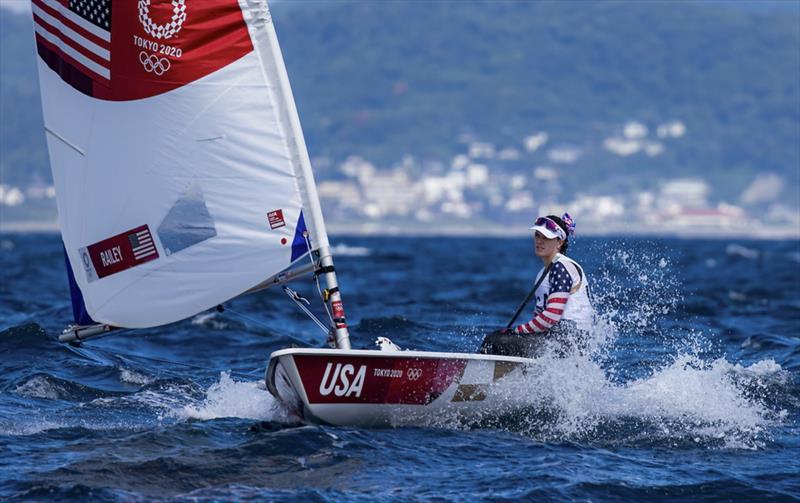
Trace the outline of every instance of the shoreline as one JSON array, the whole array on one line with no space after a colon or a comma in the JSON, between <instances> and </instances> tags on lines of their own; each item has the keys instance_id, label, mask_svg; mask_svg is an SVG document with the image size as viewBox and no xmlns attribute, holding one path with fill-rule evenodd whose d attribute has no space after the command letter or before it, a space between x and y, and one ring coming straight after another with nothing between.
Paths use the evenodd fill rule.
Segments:
<instances>
[{"instance_id":1,"label":"shoreline","mask_svg":"<svg viewBox=\"0 0 800 503\"><path fill-rule=\"evenodd\" d=\"M694 239L743 239L800 240L800 228L753 226L738 228L683 227L673 226L657 226L639 225L613 226L601 230L589 228L585 230L579 228L578 237L635 237ZM516 238L529 236L529 231L523 227L508 230L495 226L476 226L438 225L429 227L405 226L390 224L368 223L364 224L327 224L328 235L391 237L472 237ZM14 221L12 222L0 222L0 234L59 233L58 222L26 221Z\"/></svg>"},{"instance_id":2,"label":"shoreline","mask_svg":"<svg viewBox=\"0 0 800 503\"><path fill-rule=\"evenodd\" d=\"M705 239L762 239L788 241L793 240L800 240L800 228L795 229L776 227L769 227L726 229L701 227L649 226L643 224L607 227L603 230L595 229L578 229L576 237L611 237ZM330 224L326 226L330 235L378 236L419 237L478 237L517 238L530 236L530 231L524 227L508 230L495 227L437 226L431 230L422 228L372 224L356 225L342 225Z\"/></svg>"}]
</instances>

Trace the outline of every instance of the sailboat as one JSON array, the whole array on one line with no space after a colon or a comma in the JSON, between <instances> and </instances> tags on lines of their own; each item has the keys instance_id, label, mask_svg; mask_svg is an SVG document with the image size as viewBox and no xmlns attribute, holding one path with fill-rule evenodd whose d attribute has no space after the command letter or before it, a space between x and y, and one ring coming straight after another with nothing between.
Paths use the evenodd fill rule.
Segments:
<instances>
[{"instance_id":1,"label":"sailboat","mask_svg":"<svg viewBox=\"0 0 800 503\"><path fill-rule=\"evenodd\" d=\"M271 353L266 370L266 389L304 421L341 425L413 424L418 418L448 410L470 415L493 407L492 385L524 370L525 358L445 352L403 351L383 337L375 349L352 349L346 316L311 166L291 88L268 5L265 0L216 0L212 2L189 2L185 0L92 1L32 0L32 5L45 130L53 175L75 322L60 335L60 341L73 344L117 330L163 326L216 307L236 297L279 285L302 307L299 296L286 285L299 277L315 277L328 320L324 323L308 312L325 329L331 348L288 348Z\"/></svg>"}]
</instances>

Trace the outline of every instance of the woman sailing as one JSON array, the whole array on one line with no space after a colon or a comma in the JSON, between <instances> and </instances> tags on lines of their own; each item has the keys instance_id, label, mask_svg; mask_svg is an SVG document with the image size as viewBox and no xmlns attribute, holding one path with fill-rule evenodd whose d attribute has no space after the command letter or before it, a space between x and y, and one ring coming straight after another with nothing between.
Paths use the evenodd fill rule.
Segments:
<instances>
[{"instance_id":1,"label":"woman sailing","mask_svg":"<svg viewBox=\"0 0 800 503\"><path fill-rule=\"evenodd\" d=\"M534 247L536 256L544 263L536 278L534 315L531 320L515 327L496 331L486 337L480 349L482 353L533 357L539 355L547 345L551 345L557 354L562 355L572 350L585 351L588 340L588 335L593 323L594 312L588 296L588 282L581 265L565 255L569 245L569 236L574 233L575 222L567 212L561 217L550 215L537 218L530 229L534 234Z\"/></svg>"}]
</instances>

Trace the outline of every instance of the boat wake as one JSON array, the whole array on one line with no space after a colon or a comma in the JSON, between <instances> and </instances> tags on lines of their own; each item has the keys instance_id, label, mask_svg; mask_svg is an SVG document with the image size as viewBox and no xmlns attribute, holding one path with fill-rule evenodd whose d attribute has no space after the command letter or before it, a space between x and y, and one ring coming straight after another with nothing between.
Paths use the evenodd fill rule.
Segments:
<instances>
[{"instance_id":1,"label":"boat wake","mask_svg":"<svg viewBox=\"0 0 800 503\"><path fill-rule=\"evenodd\" d=\"M468 419L454 411L429 418L430 426L491 427L517 432L541 441L573 441L632 446L645 444L755 449L766 445L773 427L782 425L799 404L791 374L772 359L762 359L746 365L729 360L728 356L711 356L714 344L699 330L663 325L660 321L665 315L672 314L686 304L671 268L672 263L658 249L645 252L626 250L600 250L608 260L593 284L596 305L601 306L600 317L589 344L589 354L573 354L563 358L547 353L529 365L522 374L513 374L493 384L489 394L496 396L495 407L483 412L479 420Z\"/></svg>"},{"instance_id":2,"label":"boat wake","mask_svg":"<svg viewBox=\"0 0 800 503\"><path fill-rule=\"evenodd\" d=\"M501 414L483 419L482 426L495 426L523 433L539 440L556 441L579 441L634 445L653 443L674 446L699 444L711 447L738 448L759 448L769 439L769 428L778 424L787 416L786 404L774 399L788 375L773 360L763 360L748 366L730 363L723 358L708 362L692 354L680 354L673 360L644 377L621 383L614 382L599 365L587 358L576 356L562 359L545 357L531 364L521 378L497 383L493 393L504 397Z\"/></svg>"},{"instance_id":3,"label":"boat wake","mask_svg":"<svg viewBox=\"0 0 800 503\"><path fill-rule=\"evenodd\" d=\"M276 400L266 390L262 381L255 382L237 381L232 378L229 372L222 372L219 381L209 387L203 399L173 411L174 416L181 419L204 420L233 417L238 418L271 421L289 420L289 416L277 404Z\"/></svg>"},{"instance_id":4,"label":"boat wake","mask_svg":"<svg viewBox=\"0 0 800 503\"><path fill-rule=\"evenodd\" d=\"M476 415L472 410L468 416L455 409L398 417L393 426L420 426L451 429L494 428L522 434L539 441L573 441L615 445L639 446L646 444L694 447L752 449L763 447L770 439L770 428L781 424L789 414L786 409L797 406L790 401L791 376L770 358L745 366L720 358L707 362L697 355L682 353L643 377L623 382L618 381L590 357L575 354L562 359L548 354L528 365L521 374L515 373L494 383L488 393L492 405ZM230 417L292 423L296 421L272 396L266 393L261 382L238 381L225 372L203 394L189 403L171 407L169 415L176 420L206 420Z\"/></svg>"},{"instance_id":5,"label":"boat wake","mask_svg":"<svg viewBox=\"0 0 800 503\"><path fill-rule=\"evenodd\" d=\"M80 428L95 430L141 430L189 421L203 421L228 418L292 423L291 419L264 388L263 381L240 381L232 378L229 372L222 372L218 380L206 388L185 379L156 379L141 372L120 367L121 382L144 384L137 391L127 393L104 391L90 388L45 374L36 374L18 384L12 393L34 404L30 416L19 416L5 420L0 419L0 435L30 435L53 429ZM126 419L109 421L110 417ZM47 406L47 412L42 412L42 406Z\"/></svg>"}]
</instances>

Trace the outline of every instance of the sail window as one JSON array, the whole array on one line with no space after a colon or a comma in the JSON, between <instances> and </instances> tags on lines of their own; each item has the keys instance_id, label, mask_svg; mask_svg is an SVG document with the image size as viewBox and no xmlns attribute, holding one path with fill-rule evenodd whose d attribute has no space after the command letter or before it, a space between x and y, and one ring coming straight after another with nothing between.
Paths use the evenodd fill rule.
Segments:
<instances>
[{"instance_id":1,"label":"sail window","mask_svg":"<svg viewBox=\"0 0 800 503\"><path fill-rule=\"evenodd\" d=\"M193 185L177 200L160 224L157 231L158 235L167 255L177 252L216 236L217 234L213 219L208 210L200 186Z\"/></svg>"}]
</instances>

